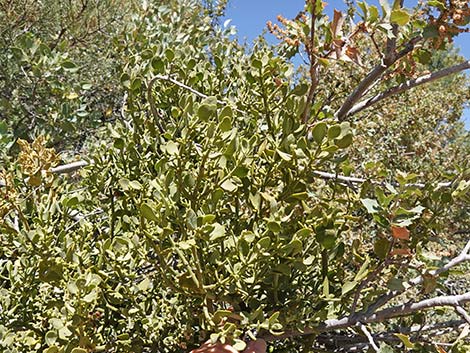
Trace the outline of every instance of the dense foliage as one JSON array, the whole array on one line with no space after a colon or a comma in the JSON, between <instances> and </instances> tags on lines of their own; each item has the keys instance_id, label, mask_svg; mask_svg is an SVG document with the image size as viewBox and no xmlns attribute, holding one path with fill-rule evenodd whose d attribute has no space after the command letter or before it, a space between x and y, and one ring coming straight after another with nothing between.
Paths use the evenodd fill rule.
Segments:
<instances>
[{"instance_id":1,"label":"dense foliage","mask_svg":"<svg viewBox=\"0 0 470 353\"><path fill-rule=\"evenodd\" d=\"M279 17L280 24L267 26L282 42L273 48L261 38L249 49L233 40L234 28L219 23L226 2L188 0L131 2L110 0L69 2L1 1L1 20L0 87L0 137L2 165L0 176L0 345L4 352L186 352L208 338L230 342L242 351L245 339L266 338L271 352L374 350L384 352L468 352L468 279L463 272L469 249L447 267L448 262L462 250L462 234L468 232L470 218L469 139L459 118L469 94L467 78L457 69L427 85L413 79L460 65L463 60L453 49L449 39L465 30L470 18L469 2L446 4L433 0L417 9L405 9L399 1L391 7L383 0L381 9L364 3L342 15L338 10L328 19L321 1L308 1L304 11L293 21ZM82 159L90 164L74 173L61 174L58 165ZM289 59L301 54L306 64L296 69ZM439 343L432 336L442 328L446 334Z\"/></svg>"}]
</instances>

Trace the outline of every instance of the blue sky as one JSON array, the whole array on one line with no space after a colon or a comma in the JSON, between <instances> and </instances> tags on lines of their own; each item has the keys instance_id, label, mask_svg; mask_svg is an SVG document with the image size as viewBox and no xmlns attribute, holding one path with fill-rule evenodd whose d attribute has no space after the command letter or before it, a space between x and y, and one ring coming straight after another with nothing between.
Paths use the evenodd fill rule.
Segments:
<instances>
[{"instance_id":1,"label":"blue sky","mask_svg":"<svg viewBox=\"0 0 470 353\"><path fill-rule=\"evenodd\" d=\"M230 0L229 3L226 18L232 19L231 25L236 26L238 33L238 37L242 42L245 38L249 43L260 34L266 26L268 20L275 22L277 14L281 14L287 18L294 18L303 7L305 0ZM470 33L464 33L456 40L456 44L460 49L463 56L470 60ZM327 12L332 12L334 8L341 9L345 7L343 1L337 0L326 1L328 4L326 8ZM467 109L464 114L467 129L470 129L470 109ZM271 42L276 41L273 36L268 34L267 39ZM405 1L405 5L412 6L416 1Z\"/></svg>"}]
</instances>

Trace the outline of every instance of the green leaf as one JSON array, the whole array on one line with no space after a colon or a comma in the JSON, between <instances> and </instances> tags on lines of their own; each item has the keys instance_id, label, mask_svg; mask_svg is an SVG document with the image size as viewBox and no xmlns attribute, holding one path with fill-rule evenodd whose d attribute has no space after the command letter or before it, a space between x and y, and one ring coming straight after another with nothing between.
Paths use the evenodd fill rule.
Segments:
<instances>
[{"instance_id":1,"label":"green leaf","mask_svg":"<svg viewBox=\"0 0 470 353\"><path fill-rule=\"evenodd\" d=\"M98 292L97 294L96 290L92 290L92 291L83 297L82 300L83 301L87 303L91 303L97 299L98 297Z\"/></svg>"},{"instance_id":2,"label":"green leaf","mask_svg":"<svg viewBox=\"0 0 470 353\"><path fill-rule=\"evenodd\" d=\"M172 141L168 141L165 147L165 150L171 155L177 155L179 153L179 149L177 144L176 143Z\"/></svg>"},{"instance_id":3,"label":"green leaf","mask_svg":"<svg viewBox=\"0 0 470 353\"><path fill-rule=\"evenodd\" d=\"M344 295L346 294L355 288L358 283L359 282L353 281L346 281L342 287L342 295Z\"/></svg>"},{"instance_id":4,"label":"green leaf","mask_svg":"<svg viewBox=\"0 0 470 353\"><path fill-rule=\"evenodd\" d=\"M269 221L267 225L268 229L274 233L279 233L281 230L281 226L279 222L273 221Z\"/></svg>"},{"instance_id":5,"label":"green leaf","mask_svg":"<svg viewBox=\"0 0 470 353\"><path fill-rule=\"evenodd\" d=\"M63 63L62 61L62 66L66 71L73 72L77 72L79 70L76 64L70 61L64 61Z\"/></svg>"},{"instance_id":6,"label":"green leaf","mask_svg":"<svg viewBox=\"0 0 470 353\"><path fill-rule=\"evenodd\" d=\"M68 283L67 286L68 291L73 295L77 294L79 291L78 287L77 286L75 281L72 281Z\"/></svg>"},{"instance_id":7,"label":"green leaf","mask_svg":"<svg viewBox=\"0 0 470 353\"><path fill-rule=\"evenodd\" d=\"M223 119L219 124L219 129L223 132L225 132L231 130L232 126L231 118L227 116L223 118Z\"/></svg>"},{"instance_id":8,"label":"green leaf","mask_svg":"<svg viewBox=\"0 0 470 353\"><path fill-rule=\"evenodd\" d=\"M145 279L140 282L137 286L137 287L139 290L144 292L148 290L150 286L150 280L147 276Z\"/></svg>"},{"instance_id":9,"label":"green leaf","mask_svg":"<svg viewBox=\"0 0 470 353\"><path fill-rule=\"evenodd\" d=\"M158 57L152 58L151 65L155 73L160 73L158 74L164 73L164 63L162 59Z\"/></svg>"},{"instance_id":10,"label":"green leaf","mask_svg":"<svg viewBox=\"0 0 470 353\"><path fill-rule=\"evenodd\" d=\"M213 241L214 241L225 236L225 226L222 225L218 223L214 223L214 227L211 233L210 234L210 240Z\"/></svg>"},{"instance_id":11,"label":"green leaf","mask_svg":"<svg viewBox=\"0 0 470 353\"><path fill-rule=\"evenodd\" d=\"M72 353L87 353L87 350L86 349L77 347L77 348L72 349L71 352Z\"/></svg>"},{"instance_id":12,"label":"green leaf","mask_svg":"<svg viewBox=\"0 0 470 353\"><path fill-rule=\"evenodd\" d=\"M399 25L402 26L406 25L409 21L410 19L410 15L405 10L401 9L394 9L391 14L390 21Z\"/></svg>"},{"instance_id":13,"label":"green leaf","mask_svg":"<svg viewBox=\"0 0 470 353\"><path fill-rule=\"evenodd\" d=\"M232 346L234 349L240 352L244 351L245 350L247 345L246 344L243 340L237 339L236 340L235 338L234 343Z\"/></svg>"},{"instance_id":14,"label":"green leaf","mask_svg":"<svg viewBox=\"0 0 470 353\"><path fill-rule=\"evenodd\" d=\"M212 214L205 214L201 219L201 221L202 225L209 224L211 224L216 218L216 216Z\"/></svg>"},{"instance_id":15,"label":"green leaf","mask_svg":"<svg viewBox=\"0 0 470 353\"><path fill-rule=\"evenodd\" d=\"M429 25L423 29L423 37L426 39L439 37L439 32L437 26Z\"/></svg>"},{"instance_id":16,"label":"green leaf","mask_svg":"<svg viewBox=\"0 0 470 353\"><path fill-rule=\"evenodd\" d=\"M126 191L129 190L129 185L130 181L129 180L125 178L122 178L118 180L118 183L122 189L122 190Z\"/></svg>"},{"instance_id":17,"label":"green leaf","mask_svg":"<svg viewBox=\"0 0 470 353\"><path fill-rule=\"evenodd\" d=\"M366 207L368 213L373 214L379 212L381 209L377 201L372 199L364 198L366 199L361 199L362 204Z\"/></svg>"},{"instance_id":18,"label":"green leaf","mask_svg":"<svg viewBox=\"0 0 470 353\"><path fill-rule=\"evenodd\" d=\"M153 210L153 209L150 205L146 203L142 203L140 208L141 214L142 212L143 217L150 221L158 222L158 219L156 215Z\"/></svg>"},{"instance_id":19,"label":"green leaf","mask_svg":"<svg viewBox=\"0 0 470 353\"><path fill-rule=\"evenodd\" d=\"M233 172L233 175L239 177L239 178L243 178L247 176L249 172L249 169L247 167L243 166L237 166Z\"/></svg>"},{"instance_id":20,"label":"green leaf","mask_svg":"<svg viewBox=\"0 0 470 353\"><path fill-rule=\"evenodd\" d=\"M277 154L285 161L290 161L292 158L293 157L289 154L284 152L277 149L276 150Z\"/></svg>"},{"instance_id":21,"label":"green leaf","mask_svg":"<svg viewBox=\"0 0 470 353\"><path fill-rule=\"evenodd\" d=\"M394 335L396 336L402 341L406 348L411 349L412 349L416 346L410 341L410 338L406 335L404 335L400 333L395 333Z\"/></svg>"},{"instance_id":22,"label":"green leaf","mask_svg":"<svg viewBox=\"0 0 470 353\"><path fill-rule=\"evenodd\" d=\"M225 181L220 185L222 189L223 189L230 192L234 191L239 187L231 180L233 179L228 179Z\"/></svg>"},{"instance_id":23,"label":"green leaf","mask_svg":"<svg viewBox=\"0 0 470 353\"><path fill-rule=\"evenodd\" d=\"M133 180L129 182L129 187L135 190L141 190L142 188L142 186L139 181L135 180Z\"/></svg>"},{"instance_id":24,"label":"green leaf","mask_svg":"<svg viewBox=\"0 0 470 353\"><path fill-rule=\"evenodd\" d=\"M217 103L215 97L208 97L203 101L199 107L197 112L198 116L202 121L206 121L216 113L217 109Z\"/></svg>"},{"instance_id":25,"label":"green leaf","mask_svg":"<svg viewBox=\"0 0 470 353\"><path fill-rule=\"evenodd\" d=\"M317 123L312 130L312 136L314 140L317 144L321 144L321 143L326 135L328 129L326 123L322 122L318 123Z\"/></svg>"},{"instance_id":26,"label":"green leaf","mask_svg":"<svg viewBox=\"0 0 470 353\"><path fill-rule=\"evenodd\" d=\"M175 54L173 50L169 49L168 48L165 52L165 56L170 62L174 60L175 56Z\"/></svg>"},{"instance_id":27,"label":"green leaf","mask_svg":"<svg viewBox=\"0 0 470 353\"><path fill-rule=\"evenodd\" d=\"M328 297L330 292L329 291L329 280L327 276L325 276L325 277L322 284L322 294L326 297Z\"/></svg>"},{"instance_id":28,"label":"green leaf","mask_svg":"<svg viewBox=\"0 0 470 353\"><path fill-rule=\"evenodd\" d=\"M328 139L331 139L329 140L336 138L340 135L342 130L340 125L338 124L331 126L328 130Z\"/></svg>"},{"instance_id":29,"label":"green leaf","mask_svg":"<svg viewBox=\"0 0 470 353\"><path fill-rule=\"evenodd\" d=\"M308 90L308 85L304 83L297 85L292 91L292 95L293 94L297 96L301 96L305 95Z\"/></svg>"},{"instance_id":30,"label":"green leaf","mask_svg":"<svg viewBox=\"0 0 470 353\"><path fill-rule=\"evenodd\" d=\"M262 249L266 249L270 247L271 242L270 238L266 236L266 237L261 238L257 243L256 245L260 247Z\"/></svg>"},{"instance_id":31,"label":"green leaf","mask_svg":"<svg viewBox=\"0 0 470 353\"><path fill-rule=\"evenodd\" d=\"M427 4L430 6L436 7L440 9L441 10L446 10L446 4L444 2L437 0L428 0Z\"/></svg>"},{"instance_id":32,"label":"green leaf","mask_svg":"<svg viewBox=\"0 0 470 353\"><path fill-rule=\"evenodd\" d=\"M339 139L335 139L335 145L339 147L340 148L346 148L350 146L352 144L353 138L352 134L348 134Z\"/></svg>"},{"instance_id":33,"label":"green leaf","mask_svg":"<svg viewBox=\"0 0 470 353\"><path fill-rule=\"evenodd\" d=\"M133 91L139 91L142 86L143 81L139 78L134 78L136 79L132 80L130 88Z\"/></svg>"},{"instance_id":34,"label":"green leaf","mask_svg":"<svg viewBox=\"0 0 470 353\"><path fill-rule=\"evenodd\" d=\"M194 210L190 209L188 209L186 213L186 223L189 228L193 230L197 228L197 216Z\"/></svg>"},{"instance_id":35,"label":"green leaf","mask_svg":"<svg viewBox=\"0 0 470 353\"><path fill-rule=\"evenodd\" d=\"M359 270L354 279L355 282L358 282L367 276L368 272L367 270L370 263L370 259L367 257L366 261L362 264Z\"/></svg>"},{"instance_id":36,"label":"green leaf","mask_svg":"<svg viewBox=\"0 0 470 353\"><path fill-rule=\"evenodd\" d=\"M65 325L58 330L58 334L60 339L65 340L70 336L72 335L72 333Z\"/></svg>"},{"instance_id":37,"label":"green leaf","mask_svg":"<svg viewBox=\"0 0 470 353\"><path fill-rule=\"evenodd\" d=\"M49 331L48 331L45 336L45 340L46 344L50 346L54 345L57 340L58 336L58 333L55 331L51 331L53 330Z\"/></svg>"},{"instance_id":38,"label":"green leaf","mask_svg":"<svg viewBox=\"0 0 470 353\"><path fill-rule=\"evenodd\" d=\"M398 278L391 278L387 284L387 287L392 290L395 291L401 291L405 289L404 285L403 284L403 280Z\"/></svg>"},{"instance_id":39,"label":"green leaf","mask_svg":"<svg viewBox=\"0 0 470 353\"><path fill-rule=\"evenodd\" d=\"M369 22L373 22L372 23L377 21L379 16L379 12L377 7L372 5L369 8L369 19L368 17Z\"/></svg>"},{"instance_id":40,"label":"green leaf","mask_svg":"<svg viewBox=\"0 0 470 353\"><path fill-rule=\"evenodd\" d=\"M374 246L374 253L381 259L385 259L390 249L390 243L387 239L383 238L379 238L375 241Z\"/></svg>"}]
</instances>

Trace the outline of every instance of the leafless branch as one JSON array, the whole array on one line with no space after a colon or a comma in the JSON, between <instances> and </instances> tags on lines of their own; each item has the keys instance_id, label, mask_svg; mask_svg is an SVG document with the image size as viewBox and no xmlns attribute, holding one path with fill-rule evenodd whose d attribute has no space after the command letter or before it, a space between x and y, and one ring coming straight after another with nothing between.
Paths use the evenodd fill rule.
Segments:
<instances>
[{"instance_id":1,"label":"leafless branch","mask_svg":"<svg viewBox=\"0 0 470 353\"><path fill-rule=\"evenodd\" d=\"M446 272L450 269L465 261L470 261L470 242L469 240L464 248L459 254L446 264L438 269L430 271L429 274L433 276L438 276L444 272ZM422 275L420 275L409 281L409 285L416 285L421 283L425 280Z\"/></svg>"},{"instance_id":2,"label":"leafless branch","mask_svg":"<svg viewBox=\"0 0 470 353\"><path fill-rule=\"evenodd\" d=\"M335 174L321 171L313 170L312 172L314 175L323 179L327 179L336 180L340 182L344 182L346 184L361 184L367 181L374 185L384 185L384 182L369 179L354 177L348 177ZM422 183L410 183L405 186L412 186L422 188L426 185ZM447 187L451 186L451 182L442 182L437 185L439 187Z\"/></svg>"},{"instance_id":3,"label":"leafless branch","mask_svg":"<svg viewBox=\"0 0 470 353\"><path fill-rule=\"evenodd\" d=\"M466 322L470 324L470 316L467 312L463 307L458 305L457 307L456 305L456 311Z\"/></svg>"},{"instance_id":4,"label":"leafless branch","mask_svg":"<svg viewBox=\"0 0 470 353\"><path fill-rule=\"evenodd\" d=\"M150 89L153 85L156 80L165 80L174 84L192 93L201 98L208 98L208 96L181 82L175 79L168 75L157 75L150 81L149 86ZM221 100L217 100L217 103L223 105L227 104L229 102ZM237 109L234 109L238 112L244 114L245 112L241 110Z\"/></svg>"},{"instance_id":5,"label":"leafless branch","mask_svg":"<svg viewBox=\"0 0 470 353\"><path fill-rule=\"evenodd\" d=\"M85 166L89 165L89 163L83 160L75 162L55 167L51 169L51 172L55 174L61 174L70 173L74 171L78 170Z\"/></svg>"},{"instance_id":6,"label":"leafless branch","mask_svg":"<svg viewBox=\"0 0 470 353\"><path fill-rule=\"evenodd\" d=\"M429 309L440 307L458 307L470 302L470 292L459 295L441 296L423 300L418 302L409 302L401 305L397 305L377 312L372 314L363 313L359 313L338 319L330 319L323 322L314 327L305 328L301 331L286 331L284 334L276 336L271 334L262 335L264 339L270 341L293 337L320 333L353 327L359 323L363 324L384 322L391 319L410 315L414 313Z\"/></svg>"},{"instance_id":7,"label":"leafless branch","mask_svg":"<svg viewBox=\"0 0 470 353\"><path fill-rule=\"evenodd\" d=\"M343 104L334 115L340 121L344 120L348 116L351 109L368 91L375 82L397 61L412 51L417 43L423 39L420 35L410 40L402 51L393 55L389 55L382 59L380 64L375 67L357 86L355 90L348 96Z\"/></svg>"},{"instance_id":8,"label":"leafless branch","mask_svg":"<svg viewBox=\"0 0 470 353\"><path fill-rule=\"evenodd\" d=\"M379 352L380 350L380 349L375 342L374 339L369 331L365 325L361 323L359 323L359 326L361 330L367 338L370 344L370 345L375 352Z\"/></svg>"},{"instance_id":9,"label":"leafless branch","mask_svg":"<svg viewBox=\"0 0 470 353\"><path fill-rule=\"evenodd\" d=\"M362 101L353 106L348 113L348 115L353 115L389 97L403 92L413 88L439 79L465 70L470 69L470 61L467 61L432 73L427 74L415 79L409 80L397 86L391 88L372 97Z\"/></svg>"},{"instance_id":10,"label":"leafless branch","mask_svg":"<svg viewBox=\"0 0 470 353\"><path fill-rule=\"evenodd\" d=\"M435 270L429 271L429 275L436 277L461 263L465 261L470 261L470 242L469 240L464 248L459 254L459 255L450 260L447 264ZM383 295L376 300L373 304L368 307L367 313L371 314L397 296L403 292L403 290L399 291L391 291ZM410 288L423 283L424 279L424 275L420 275L408 281L408 282L403 285L404 288Z\"/></svg>"}]
</instances>

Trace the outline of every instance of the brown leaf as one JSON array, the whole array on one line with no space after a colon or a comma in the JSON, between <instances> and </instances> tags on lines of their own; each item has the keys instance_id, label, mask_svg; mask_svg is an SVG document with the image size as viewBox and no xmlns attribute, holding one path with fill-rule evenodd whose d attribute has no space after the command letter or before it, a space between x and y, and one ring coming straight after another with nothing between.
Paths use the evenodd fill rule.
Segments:
<instances>
[{"instance_id":1,"label":"brown leaf","mask_svg":"<svg viewBox=\"0 0 470 353\"><path fill-rule=\"evenodd\" d=\"M392 236L396 239L409 240L409 236L410 232L409 231L406 227L401 227L393 226L391 227L392 231Z\"/></svg>"},{"instance_id":2,"label":"brown leaf","mask_svg":"<svg viewBox=\"0 0 470 353\"><path fill-rule=\"evenodd\" d=\"M360 57L360 53L358 49L354 47L348 46L347 46L345 55L346 54L353 62L355 62L357 65L362 66L362 61Z\"/></svg>"},{"instance_id":3,"label":"brown leaf","mask_svg":"<svg viewBox=\"0 0 470 353\"><path fill-rule=\"evenodd\" d=\"M331 29L333 36L333 38L338 38L336 37L341 36L341 32L344 21L343 13L342 12L335 9L334 10L334 17L332 22L331 23Z\"/></svg>"}]
</instances>

